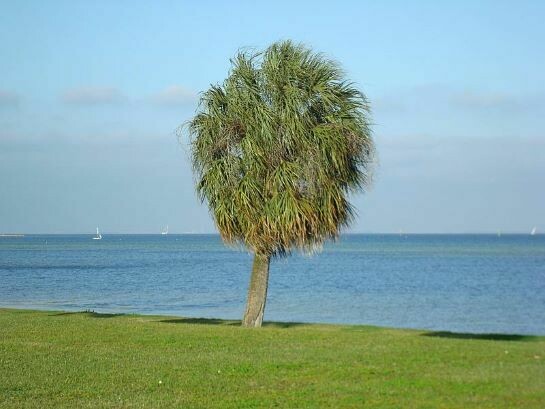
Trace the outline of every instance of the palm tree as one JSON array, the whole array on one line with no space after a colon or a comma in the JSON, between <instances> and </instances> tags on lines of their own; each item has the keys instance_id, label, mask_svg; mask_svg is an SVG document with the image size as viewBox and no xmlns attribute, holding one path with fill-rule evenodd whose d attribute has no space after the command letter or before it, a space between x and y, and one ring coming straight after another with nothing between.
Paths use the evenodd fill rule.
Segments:
<instances>
[{"instance_id":1,"label":"palm tree","mask_svg":"<svg viewBox=\"0 0 545 409\"><path fill-rule=\"evenodd\" d=\"M260 327L263 321L271 257L286 256L294 249L310 252L316 249L327 239L334 239L353 218L354 210L348 201L349 194L369 185L374 152L369 119L369 106L365 95L346 79L338 64L302 45L285 41L275 43L262 52L239 52L231 61L232 67L223 85L213 85L201 95L199 107L195 117L188 123L197 191L202 201L207 202L223 241L230 244L243 244L255 254L243 323L245 327Z\"/></svg>"}]
</instances>

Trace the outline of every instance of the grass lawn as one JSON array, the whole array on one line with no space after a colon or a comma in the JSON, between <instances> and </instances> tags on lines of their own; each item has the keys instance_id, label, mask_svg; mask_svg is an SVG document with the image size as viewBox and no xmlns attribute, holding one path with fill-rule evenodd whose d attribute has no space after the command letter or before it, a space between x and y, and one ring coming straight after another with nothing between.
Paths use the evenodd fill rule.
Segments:
<instances>
[{"instance_id":1,"label":"grass lawn","mask_svg":"<svg viewBox=\"0 0 545 409\"><path fill-rule=\"evenodd\" d=\"M47 312L0 309L0 407L17 408L126 408L178 407L191 408L318 407L439 408L545 408L545 337L439 333L360 326L314 325L287 323L270 323L258 330L240 328L237 322L150 316Z\"/></svg>"}]
</instances>

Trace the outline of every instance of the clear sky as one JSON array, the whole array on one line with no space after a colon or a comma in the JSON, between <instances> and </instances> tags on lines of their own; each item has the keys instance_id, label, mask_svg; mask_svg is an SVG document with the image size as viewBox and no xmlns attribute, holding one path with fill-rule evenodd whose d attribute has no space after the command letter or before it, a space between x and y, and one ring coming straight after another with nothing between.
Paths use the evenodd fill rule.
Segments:
<instances>
[{"instance_id":1,"label":"clear sky","mask_svg":"<svg viewBox=\"0 0 545 409\"><path fill-rule=\"evenodd\" d=\"M273 1L267 2L10 1L3 0L0 17L0 232L49 233L92 233L97 225L106 233L157 233L168 223L171 232L211 232L215 229L205 206L196 199L188 157L187 140L178 141L174 130L194 113L199 92L224 79L229 69L229 59L241 47L263 48L276 40L289 39L304 43L339 61L370 99L373 108L374 132L379 158L373 190L352 198L360 214L352 232L529 232L533 225L545 230L545 2L460 1L454 2Z\"/></svg>"}]
</instances>

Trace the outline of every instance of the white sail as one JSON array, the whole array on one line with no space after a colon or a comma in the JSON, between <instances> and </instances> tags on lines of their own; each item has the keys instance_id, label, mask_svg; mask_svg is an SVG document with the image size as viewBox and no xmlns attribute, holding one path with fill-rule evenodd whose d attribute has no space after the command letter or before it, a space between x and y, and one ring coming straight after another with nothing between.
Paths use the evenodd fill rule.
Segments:
<instances>
[{"instance_id":1,"label":"white sail","mask_svg":"<svg viewBox=\"0 0 545 409\"><path fill-rule=\"evenodd\" d=\"M95 240L99 240L102 239L102 236L99 231L99 229L97 226L96 231L96 236L95 236L91 239Z\"/></svg>"},{"instance_id":2,"label":"white sail","mask_svg":"<svg viewBox=\"0 0 545 409\"><path fill-rule=\"evenodd\" d=\"M163 235L167 235L169 230L169 228L167 224L166 228L161 231L162 236Z\"/></svg>"},{"instance_id":3,"label":"white sail","mask_svg":"<svg viewBox=\"0 0 545 409\"><path fill-rule=\"evenodd\" d=\"M537 227L533 227L533 229L532 229L530 234L532 235L532 236L536 234L537 230Z\"/></svg>"}]
</instances>

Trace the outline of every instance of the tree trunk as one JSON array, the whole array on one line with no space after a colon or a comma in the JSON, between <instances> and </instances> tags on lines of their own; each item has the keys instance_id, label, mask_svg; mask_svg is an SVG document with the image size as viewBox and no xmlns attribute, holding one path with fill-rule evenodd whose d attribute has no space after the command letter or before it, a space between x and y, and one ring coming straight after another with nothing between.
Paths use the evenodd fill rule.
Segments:
<instances>
[{"instance_id":1,"label":"tree trunk","mask_svg":"<svg viewBox=\"0 0 545 409\"><path fill-rule=\"evenodd\" d=\"M250 282L248 292L247 304L242 324L243 327L261 327L265 308L268 284L270 257L271 256L255 254Z\"/></svg>"}]
</instances>

